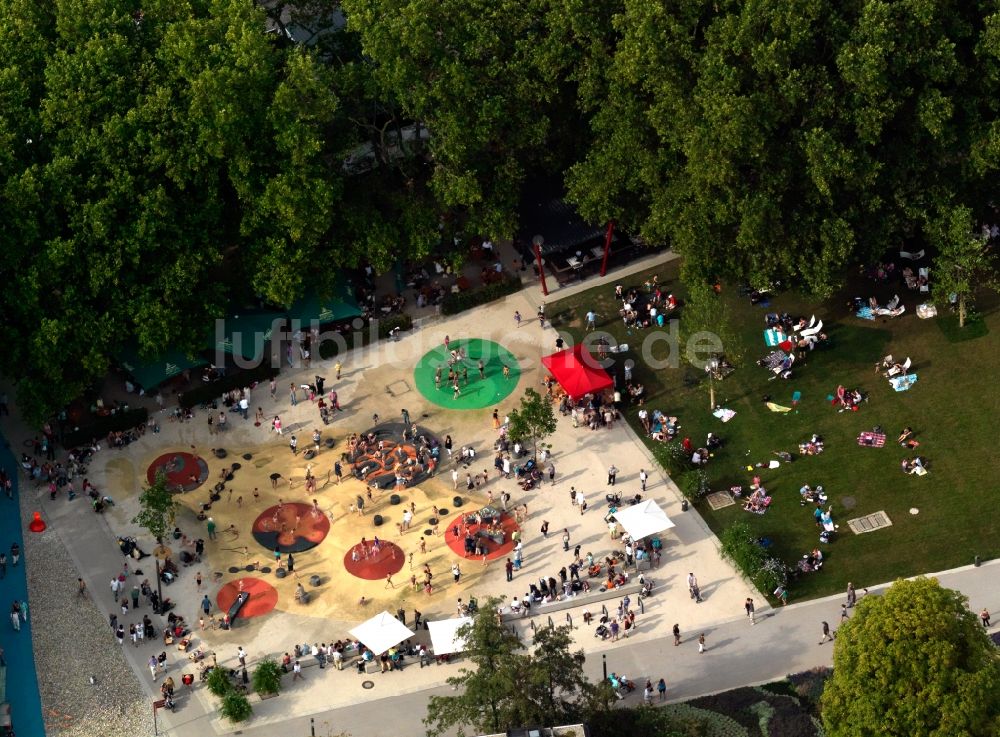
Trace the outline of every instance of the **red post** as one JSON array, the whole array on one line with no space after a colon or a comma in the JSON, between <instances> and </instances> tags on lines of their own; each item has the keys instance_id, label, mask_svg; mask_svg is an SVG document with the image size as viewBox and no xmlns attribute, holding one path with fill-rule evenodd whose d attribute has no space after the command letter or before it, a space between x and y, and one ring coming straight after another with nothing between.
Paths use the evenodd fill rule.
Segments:
<instances>
[{"instance_id":1,"label":"red post","mask_svg":"<svg viewBox=\"0 0 1000 737\"><path fill-rule=\"evenodd\" d=\"M604 250L600 273L601 277L606 275L607 264L615 225L613 220L608 222Z\"/></svg>"},{"instance_id":2,"label":"red post","mask_svg":"<svg viewBox=\"0 0 1000 737\"><path fill-rule=\"evenodd\" d=\"M541 254L540 246L536 243L534 246L534 250L539 271L543 295L548 296L549 292L548 293L544 269L544 265Z\"/></svg>"}]
</instances>

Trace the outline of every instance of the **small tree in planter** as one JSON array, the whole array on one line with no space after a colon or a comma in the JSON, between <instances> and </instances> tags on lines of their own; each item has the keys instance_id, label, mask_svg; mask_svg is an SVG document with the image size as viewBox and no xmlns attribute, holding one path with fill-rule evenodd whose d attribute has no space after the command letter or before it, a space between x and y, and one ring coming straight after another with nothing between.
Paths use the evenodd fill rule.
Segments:
<instances>
[{"instance_id":1,"label":"small tree in planter","mask_svg":"<svg viewBox=\"0 0 1000 737\"><path fill-rule=\"evenodd\" d=\"M262 697L277 695L281 689L281 679L282 673L281 668L276 661L270 658L266 658L260 661L253 673L252 678L253 689Z\"/></svg>"},{"instance_id":2,"label":"small tree in planter","mask_svg":"<svg viewBox=\"0 0 1000 737\"><path fill-rule=\"evenodd\" d=\"M210 693L217 697L222 698L226 696L232 689L232 683L224 669L217 667L210 671L206 681L206 685Z\"/></svg>"},{"instance_id":3,"label":"small tree in planter","mask_svg":"<svg viewBox=\"0 0 1000 737\"><path fill-rule=\"evenodd\" d=\"M556 431L557 423L552 406L552 402L548 398L541 395L532 388L527 388L520 402L520 407L511 411L508 434L511 440L533 444L533 457L537 460L538 449L540 445L544 446L542 440Z\"/></svg>"},{"instance_id":4,"label":"small tree in planter","mask_svg":"<svg viewBox=\"0 0 1000 737\"><path fill-rule=\"evenodd\" d=\"M252 707L247 697L242 693L232 690L223 697L220 712L223 717L231 722L236 723L248 720L252 714Z\"/></svg>"}]
</instances>

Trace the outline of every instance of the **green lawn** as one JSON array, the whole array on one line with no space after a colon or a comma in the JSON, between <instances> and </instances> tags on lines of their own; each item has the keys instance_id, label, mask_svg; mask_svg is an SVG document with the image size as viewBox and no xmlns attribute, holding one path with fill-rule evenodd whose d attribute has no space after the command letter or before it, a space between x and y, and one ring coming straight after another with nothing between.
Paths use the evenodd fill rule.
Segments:
<instances>
[{"instance_id":1,"label":"green lawn","mask_svg":"<svg viewBox=\"0 0 1000 737\"><path fill-rule=\"evenodd\" d=\"M1000 424L1000 394L995 390L1000 324L995 302L981 301L985 323L974 340L956 341L955 328L944 319L920 320L915 315L916 293L861 280L822 305L788 292L773 298L769 308L754 306L727 284L721 298L728 300L745 353L744 365L716 386L716 403L738 412L726 425L711 416L705 374L689 365L654 371L637 357L644 333L625 334L611 284L551 304L548 310L554 326L580 340L587 309L596 309L599 327L630 346L629 356L636 360L635 378L646 386L647 407L680 417L681 434L699 446L711 430L726 441L707 468L715 491L750 482L747 464L772 459L771 451L786 450L796 455L795 462L759 472L774 501L766 515L748 514L739 504L714 512L703 502L696 507L717 534L736 519L746 521L761 535L773 539L775 554L790 564L819 543L811 508L800 506L798 490L802 484L822 485L829 495L841 533L833 543L822 547L827 562L821 572L800 577L791 589L791 601L843 591L850 580L858 588L908 575L941 570L973 562L975 554L988 559L1000 552L1000 471L993 448L994 424ZM831 342L796 365L792 379L768 381L769 372L754 363L768 351L763 341L764 314L771 311L822 317ZM882 303L896 291L902 297L908 312L896 320L870 322L855 318L846 305L850 296L878 294ZM899 360L911 355L919 381L909 392L895 393L873 366L890 352ZM912 425L922 446L917 451L929 460L930 473L923 477L902 474L899 461L911 454L893 442L903 426ZM826 399L840 384L870 392L870 401L857 412L838 413ZM652 273L683 299L675 262L622 280L624 286L640 286ZM882 510L887 512L893 526L863 535L851 534L846 520ZM881 424L889 438L884 449L858 447L857 434ZM825 437L826 451L820 456L798 458L797 445L815 432ZM778 404L791 405L793 390L803 396L794 412L778 415L765 408L765 394ZM631 425L643 436L634 406L626 412ZM667 349L661 344L651 355L662 360ZM647 439L655 453L663 452L663 445Z\"/></svg>"}]
</instances>

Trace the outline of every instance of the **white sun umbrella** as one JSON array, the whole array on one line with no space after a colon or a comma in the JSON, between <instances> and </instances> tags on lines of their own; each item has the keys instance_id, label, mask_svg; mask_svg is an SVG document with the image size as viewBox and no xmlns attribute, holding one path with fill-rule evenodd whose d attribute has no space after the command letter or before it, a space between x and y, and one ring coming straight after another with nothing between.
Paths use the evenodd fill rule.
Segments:
<instances>
[{"instance_id":1,"label":"white sun umbrella","mask_svg":"<svg viewBox=\"0 0 1000 737\"><path fill-rule=\"evenodd\" d=\"M657 504L654 500L646 500L632 506L618 509L615 513L614 517L631 538L637 541L643 538L666 530L676 526Z\"/></svg>"},{"instance_id":2,"label":"white sun umbrella","mask_svg":"<svg viewBox=\"0 0 1000 737\"><path fill-rule=\"evenodd\" d=\"M461 617L435 621L427 621L433 653L437 655L445 655L464 651L466 644L464 638L458 637L457 632L462 626L472 622L472 617Z\"/></svg>"},{"instance_id":3,"label":"white sun umbrella","mask_svg":"<svg viewBox=\"0 0 1000 737\"><path fill-rule=\"evenodd\" d=\"M384 611L349 631L351 635L366 646L376 654L384 653L392 647L411 637L415 634L395 617Z\"/></svg>"}]
</instances>

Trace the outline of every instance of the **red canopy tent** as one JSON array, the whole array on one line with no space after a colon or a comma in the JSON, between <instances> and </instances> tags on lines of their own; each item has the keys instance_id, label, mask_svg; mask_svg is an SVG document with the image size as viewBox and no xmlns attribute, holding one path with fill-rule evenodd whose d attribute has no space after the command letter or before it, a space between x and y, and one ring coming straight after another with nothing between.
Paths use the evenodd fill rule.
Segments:
<instances>
[{"instance_id":1,"label":"red canopy tent","mask_svg":"<svg viewBox=\"0 0 1000 737\"><path fill-rule=\"evenodd\" d=\"M601 368L583 344L577 345L542 358L542 362L571 398L575 400L589 393L598 393L612 386L613 380L606 370Z\"/></svg>"}]
</instances>

